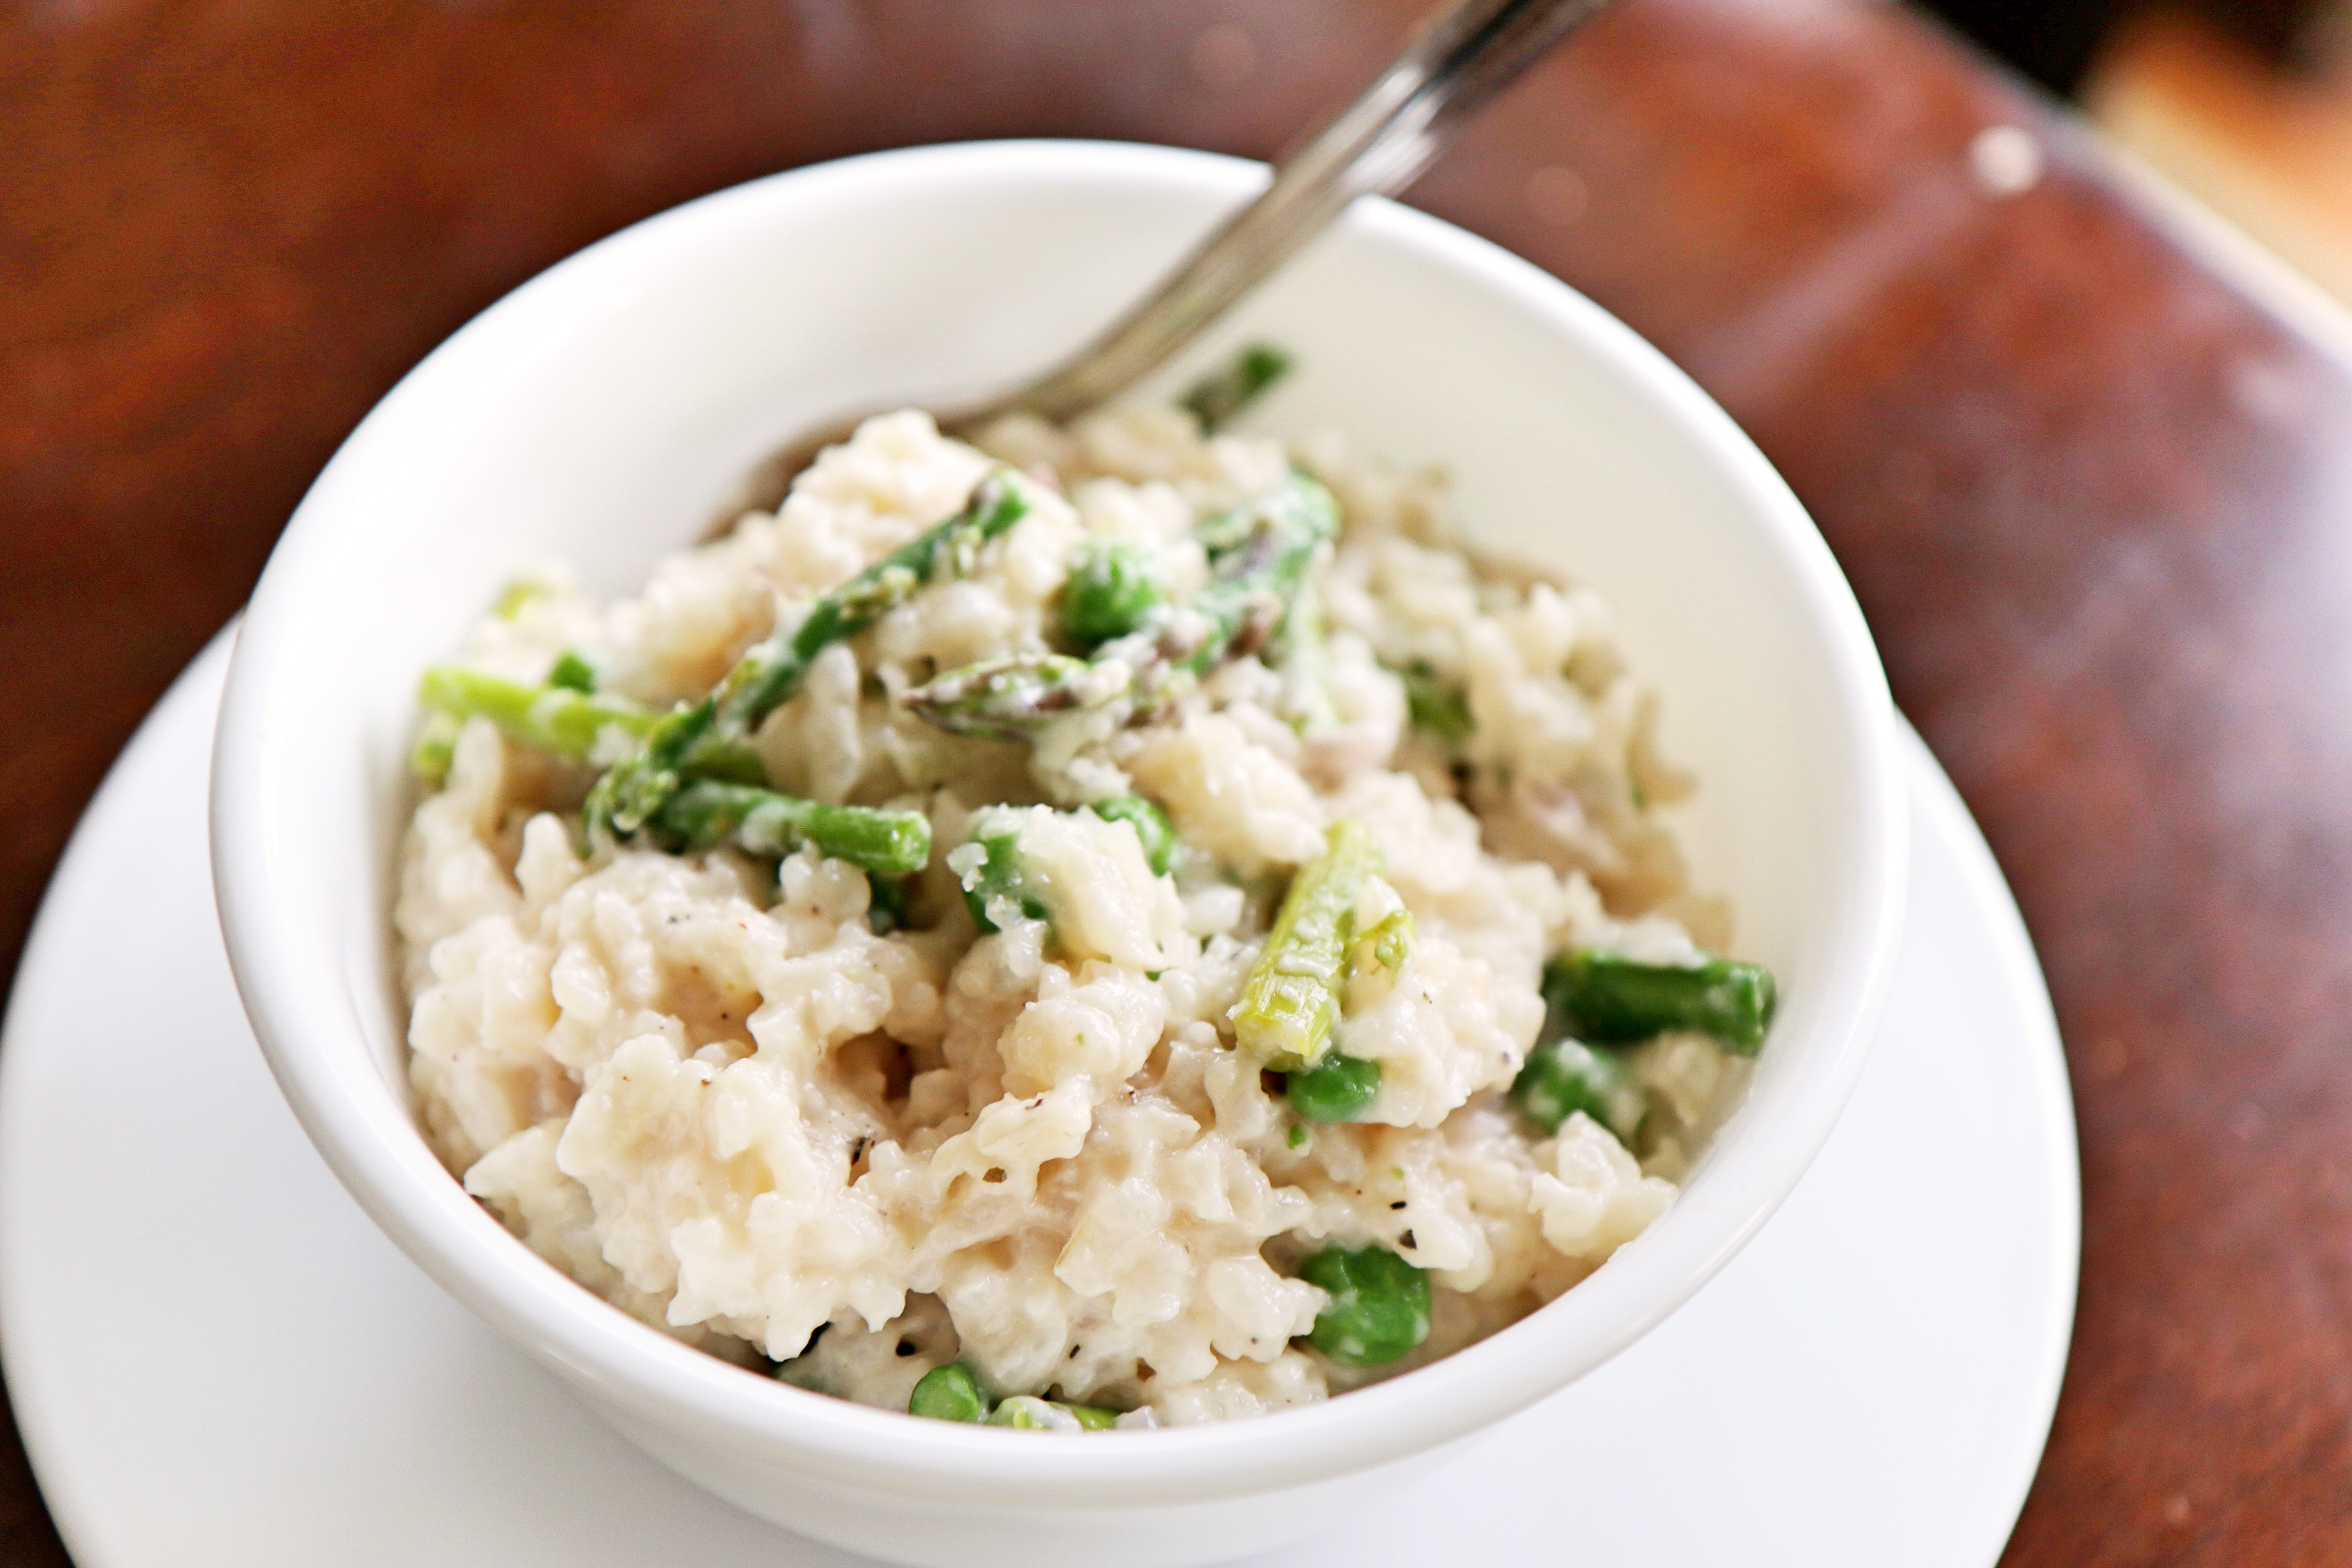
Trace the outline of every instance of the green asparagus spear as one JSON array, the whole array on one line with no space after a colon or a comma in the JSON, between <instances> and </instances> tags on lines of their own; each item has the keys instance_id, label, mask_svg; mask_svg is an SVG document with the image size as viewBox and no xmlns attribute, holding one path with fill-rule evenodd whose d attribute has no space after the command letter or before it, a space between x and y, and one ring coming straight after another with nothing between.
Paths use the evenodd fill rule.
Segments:
<instances>
[{"instance_id":1,"label":"green asparagus spear","mask_svg":"<svg viewBox=\"0 0 2352 1568\"><path fill-rule=\"evenodd\" d=\"M1331 662L1320 597L1311 585L1302 586L1294 599L1269 659L1283 682L1277 711L1301 734L1314 734L1328 729L1340 721L1332 692Z\"/></svg>"},{"instance_id":2,"label":"green asparagus spear","mask_svg":"<svg viewBox=\"0 0 2352 1568\"><path fill-rule=\"evenodd\" d=\"M1204 526L1202 532L1212 542L1212 581L1186 603L1165 606L1147 627L1104 644L1085 660L1047 653L1015 654L963 667L905 695L904 702L925 721L952 731L1005 738L1025 737L1064 714L1120 704L1129 715L1154 713L1189 692L1203 676L1225 662L1257 651L1280 626L1320 546L1337 531L1337 502L1311 476L1294 473L1285 484Z\"/></svg>"},{"instance_id":3,"label":"green asparagus spear","mask_svg":"<svg viewBox=\"0 0 2352 1568\"><path fill-rule=\"evenodd\" d=\"M1139 796L1122 796L1094 803L1090 809L1098 816L1110 821L1128 821L1136 830L1149 867L1155 876L1169 872L1179 840L1174 826L1165 810L1152 801Z\"/></svg>"},{"instance_id":4,"label":"green asparagus spear","mask_svg":"<svg viewBox=\"0 0 2352 1568\"><path fill-rule=\"evenodd\" d=\"M1029 509L1019 480L1009 468L995 468L976 486L962 510L887 555L830 594L820 596L796 624L784 626L745 655L709 697L662 718L646 735L635 752L606 772L592 791L586 810L588 830L625 837L640 829L713 750L746 744L764 717L796 693L817 655L832 644L857 636L929 584L970 574L982 546L1009 530Z\"/></svg>"},{"instance_id":5,"label":"green asparagus spear","mask_svg":"<svg viewBox=\"0 0 2352 1568\"><path fill-rule=\"evenodd\" d=\"M1327 829L1327 852L1297 870L1232 1015L1240 1046L1268 1069L1288 1073L1310 1068L1324 1055L1340 1015L1340 988L1354 935L1355 901L1365 877L1381 869L1381 853L1367 827L1345 819Z\"/></svg>"},{"instance_id":6,"label":"green asparagus spear","mask_svg":"<svg viewBox=\"0 0 2352 1568\"><path fill-rule=\"evenodd\" d=\"M960 874L966 903L981 932L996 932L1001 927L990 911L992 906L1008 900L1012 910L1029 920L1050 920L1050 909L1029 876L1018 849L1024 814L1009 811L986 813L976 822L971 842L981 847L985 858Z\"/></svg>"},{"instance_id":7,"label":"green asparagus spear","mask_svg":"<svg viewBox=\"0 0 2352 1568\"><path fill-rule=\"evenodd\" d=\"M1106 1430L1114 1426L1118 1413L1100 1407L1072 1405L1032 1395L1013 1395L1003 1400L987 1418L990 1425L1025 1430Z\"/></svg>"},{"instance_id":8,"label":"green asparagus spear","mask_svg":"<svg viewBox=\"0 0 2352 1568\"><path fill-rule=\"evenodd\" d=\"M1056 718L1130 700L1139 682L1129 665L1110 662L1110 651L1142 639L1140 634L1105 646L1097 661L1042 652L1005 655L964 666L904 695L900 701L923 721L952 732L1008 741L1026 741Z\"/></svg>"},{"instance_id":9,"label":"green asparagus spear","mask_svg":"<svg viewBox=\"0 0 2352 1568\"><path fill-rule=\"evenodd\" d=\"M989 1415L989 1405L974 1373L961 1363L950 1363L931 1369L916 1383L910 1395L908 1413L920 1417L972 1423L985 1422Z\"/></svg>"},{"instance_id":10,"label":"green asparagus spear","mask_svg":"<svg viewBox=\"0 0 2352 1568\"><path fill-rule=\"evenodd\" d=\"M708 696L698 702L678 707L646 733L635 751L604 771L593 785L584 806L580 850L584 858L602 833L617 837L636 832L687 779L686 762L702 742L719 740L713 732L716 707Z\"/></svg>"},{"instance_id":11,"label":"green asparagus spear","mask_svg":"<svg viewBox=\"0 0 2352 1568\"><path fill-rule=\"evenodd\" d=\"M463 722L449 713L436 711L428 714L412 747L410 762L413 773L425 783L436 788L443 783L453 763L455 747Z\"/></svg>"},{"instance_id":12,"label":"green asparagus spear","mask_svg":"<svg viewBox=\"0 0 2352 1568\"><path fill-rule=\"evenodd\" d=\"M1475 726L1465 694L1459 688L1444 681L1425 660L1417 660L1398 673L1404 686L1410 723L1450 745L1457 745L1472 733Z\"/></svg>"},{"instance_id":13,"label":"green asparagus spear","mask_svg":"<svg viewBox=\"0 0 2352 1568\"><path fill-rule=\"evenodd\" d=\"M1400 970L1410 953L1415 931L1414 920L1410 910L1401 907L1390 911L1362 935L1372 943L1374 960L1380 966L1391 972Z\"/></svg>"},{"instance_id":14,"label":"green asparagus spear","mask_svg":"<svg viewBox=\"0 0 2352 1568\"><path fill-rule=\"evenodd\" d=\"M586 693L595 692L600 684L600 673L596 664L579 649L567 649L559 658L548 675L547 684Z\"/></svg>"},{"instance_id":15,"label":"green asparagus spear","mask_svg":"<svg viewBox=\"0 0 2352 1568\"><path fill-rule=\"evenodd\" d=\"M1000 467L977 484L962 510L887 555L832 593L820 597L796 626L780 631L748 653L714 692L722 722L746 733L798 690L816 656L832 644L857 636L930 584L970 575L981 547L1006 531L1027 513L1029 503L1013 471Z\"/></svg>"},{"instance_id":16,"label":"green asparagus spear","mask_svg":"<svg viewBox=\"0 0 2352 1568\"><path fill-rule=\"evenodd\" d=\"M1391 1363L1423 1342L1430 1331L1432 1293L1426 1274L1394 1252L1374 1245L1357 1250L1334 1246L1310 1256L1300 1266L1297 1277L1327 1291L1331 1299L1317 1319L1309 1340L1330 1359L1349 1366L1372 1366Z\"/></svg>"},{"instance_id":17,"label":"green asparagus spear","mask_svg":"<svg viewBox=\"0 0 2352 1568\"><path fill-rule=\"evenodd\" d=\"M1063 633L1079 648L1089 651L1104 643L1130 634L1148 625L1167 602L1155 555L1145 547L1116 540L1081 547L1062 594L1060 616Z\"/></svg>"},{"instance_id":18,"label":"green asparagus spear","mask_svg":"<svg viewBox=\"0 0 2352 1568\"><path fill-rule=\"evenodd\" d=\"M1246 345L1229 363L1202 378L1179 399L1180 405L1196 416L1204 435L1213 433L1291 370L1293 363L1286 352L1265 342Z\"/></svg>"},{"instance_id":19,"label":"green asparagus spear","mask_svg":"<svg viewBox=\"0 0 2352 1568\"><path fill-rule=\"evenodd\" d=\"M1072 1424L1083 1431L1108 1430L1116 1426L1119 1412L1108 1408L1049 1400L1032 1395L1012 1395L992 1408L975 1373L961 1363L951 1363L930 1370L915 1385L909 1400L908 1413L922 1417L1000 1426L1024 1430L1069 1429Z\"/></svg>"},{"instance_id":20,"label":"green asparagus spear","mask_svg":"<svg viewBox=\"0 0 2352 1568\"><path fill-rule=\"evenodd\" d=\"M908 918L908 886L906 877L869 874L869 927L876 935L886 935L906 926Z\"/></svg>"},{"instance_id":21,"label":"green asparagus spear","mask_svg":"<svg viewBox=\"0 0 2352 1568\"><path fill-rule=\"evenodd\" d=\"M1377 1096L1382 1071L1378 1060L1350 1057L1331 1049L1311 1067L1286 1075L1286 1095L1293 1110L1301 1117L1319 1122L1342 1122L1353 1121Z\"/></svg>"},{"instance_id":22,"label":"green asparagus spear","mask_svg":"<svg viewBox=\"0 0 2352 1568\"><path fill-rule=\"evenodd\" d=\"M509 737L524 744L574 758L587 758L608 730L617 730L625 737L643 737L660 722L660 713L622 697L593 694L561 685L531 686L463 667L444 665L428 668L419 684L418 702L428 710L462 721L475 716L487 717Z\"/></svg>"},{"instance_id":23,"label":"green asparagus spear","mask_svg":"<svg viewBox=\"0 0 2352 1568\"><path fill-rule=\"evenodd\" d=\"M526 577L509 581L502 589L493 607L493 612L499 619L512 621L531 602L547 595L552 591L544 584Z\"/></svg>"},{"instance_id":24,"label":"green asparagus spear","mask_svg":"<svg viewBox=\"0 0 2352 1568\"><path fill-rule=\"evenodd\" d=\"M650 825L656 838L668 847L692 851L728 842L754 855L782 856L804 841L814 842L826 856L849 861L875 874L901 874L920 869L929 858L929 822L919 812L885 810L817 803L752 786L710 780L692 780L682 784L662 805Z\"/></svg>"},{"instance_id":25,"label":"green asparagus spear","mask_svg":"<svg viewBox=\"0 0 2352 1568\"><path fill-rule=\"evenodd\" d=\"M1647 1108L1645 1092L1617 1049L1590 1046L1565 1034L1546 1040L1533 1050L1511 1086L1511 1098L1518 1109L1547 1133L1553 1132L1573 1113L1580 1110L1610 1130L1620 1141L1630 1144L1638 1131Z\"/></svg>"},{"instance_id":26,"label":"green asparagus spear","mask_svg":"<svg viewBox=\"0 0 2352 1568\"><path fill-rule=\"evenodd\" d=\"M1696 1030L1712 1036L1734 1054L1753 1055L1760 1047L1776 1005L1775 985L1769 971L1757 964L1713 956L1696 966L1650 964L1590 949L1562 955L1546 966L1543 984L1547 1003L1580 1038L1597 1043L1633 1043L1671 1029Z\"/></svg>"},{"instance_id":27,"label":"green asparagus spear","mask_svg":"<svg viewBox=\"0 0 2352 1568\"><path fill-rule=\"evenodd\" d=\"M1020 847L1021 836L1032 818L1028 809L1003 807L984 811L973 822L967 845L951 855L950 865L957 868L967 906L982 933L999 931L1002 919L1022 918L1051 921L1053 915L1045 881L1032 870ZM1097 803L1090 809L1106 821L1127 821L1135 828L1147 862L1156 876L1167 872L1176 844L1175 830L1163 809L1141 797L1125 796Z\"/></svg>"},{"instance_id":28,"label":"green asparagus spear","mask_svg":"<svg viewBox=\"0 0 2352 1568\"><path fill-rule=\"evenodd\" d=\"M429 667L419 683L418 700L430 713L458 721L478 716L488 718L510 738L521 743L578 760L593 760L599 744L619 746L657 731L667 716L615 695L585 692L560 685L530 686L460 666ZM706 743L697 756L697 771L705 775L751 784L764 778L764 768L748 744ZM419 767L433 758L420 752Z\"/></svg>"}]
</instances>

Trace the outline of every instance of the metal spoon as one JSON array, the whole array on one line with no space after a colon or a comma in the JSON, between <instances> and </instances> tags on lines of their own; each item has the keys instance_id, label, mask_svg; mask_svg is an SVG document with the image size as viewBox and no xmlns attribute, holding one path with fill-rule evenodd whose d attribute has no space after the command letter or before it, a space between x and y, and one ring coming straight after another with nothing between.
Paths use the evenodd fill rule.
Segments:
<instances>
[{"instance_id":1,"label":"metal spoon","mask_svg":"<svg viewBox=\"0 0 2352 1568\"><path fill-rule=\"evenodd\" d=\"M1279 167L1268 188L1208 237L1151 292L1087 347L1041 377L995 399L937 412L941 427L962 432L1014 411L1065 423L1122 393L1174 354L1332 222L1360 195L1390 193L1409 184L1440 152L1456 128L1552 44L1590 20L1608 0L1462 0L1424 25L1381 75ZM772 509L821 447L848 438L864 414L806 434L762 461L747 479L724 521L751 508Z\"/></svg>"}]
</instances>

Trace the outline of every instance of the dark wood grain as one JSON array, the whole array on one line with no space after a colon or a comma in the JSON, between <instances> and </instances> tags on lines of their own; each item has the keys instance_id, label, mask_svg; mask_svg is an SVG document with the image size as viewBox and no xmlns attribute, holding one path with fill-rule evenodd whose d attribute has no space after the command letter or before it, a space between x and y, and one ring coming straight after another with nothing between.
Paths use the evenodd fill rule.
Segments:
<instances>
[{"instance_id":1,"label":"dark wood grain","mask_svg":"<svg viewBox=\"0 0 2352 1568\"><path fill-rule=\"evenodd\" d=\"M2330 1563L2352 1560L2352 382L2331 354L2182 253L2117 195L2094 148L1921 23L1861 0L1631 0L1503 103L1414 198L1551 268L1654 338L1723 400L1796 485L1853 576L1903 701L1960 784L2012 879L2047 968L2070 1048L2084 1153L2084 1271L2075 1351L2049 1454L2005 1562L2024 1565ZM41 885L82 803L144 709L244 596L290 507L341 436L404 369L475 310L561 256L635 217L759 173L880 145L1005 134L1116 136L1266 154L1352 87L1419 9L1409 0L1056 0L293 5L289 0L38 0L8 12L0 62L0 948L12 966ZM62 1563L15 1452L0 1456L0 1568ZM2001 122L2035 129L2052 168L2020 195L1988 190L1969 158L1978 133Z\"/></svg>"}]
</instances>

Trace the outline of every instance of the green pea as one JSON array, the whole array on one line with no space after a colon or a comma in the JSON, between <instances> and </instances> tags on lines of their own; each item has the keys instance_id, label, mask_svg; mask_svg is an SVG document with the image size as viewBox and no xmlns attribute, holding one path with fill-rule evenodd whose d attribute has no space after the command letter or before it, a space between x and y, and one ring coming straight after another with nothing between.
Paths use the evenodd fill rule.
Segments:
<instances>
[{"instance_id":1,"label":"green pea","mask_svg":"<svg viewBox=\"0 0 2352 1568\"><path fill-rule=\"evenodd\" d=\"M1082 1428L1091 1431L1113 1429L1121 1412L1104 1407L1067 1404L1060 1406L1076 1417Z\"/></svg>"},{"instance_id":2,"label":"green pea","mask_svg":"<svg viewBox=\"0 0 2352 1568\"><path fill-rule=\"evenodd\" d=\"M1064 634L1083 652L1141 628L1168 602L1155 554L1146 547L1123 542L1104 542L1083 548L1074 563L1062 597L1061 618Z\"/></svg>"},{"instance_id":3,"label":"green pea","mask_svg":"<svg viewBox=\"0 0 2352 1568\"><path fill-rule=\"evenodd\" d=\"M1150 868L1155 875L1167 874L1179 841L1174 825L1165 810L1152 801L1139 796L1122 796L1094 803L1090 809L1103 820L1129 822L1136 830Z\"/></svg>"},{"instance_id":4,"label":"green pea","mask_svg":"<svg viewBox=\"0 0 2352 1568\"><path fill-rule=\"evenodd\" d=\"M1553 1132L1574 1112L1582 1111L1629 1144L1635 1135L1646 1109L1646 1093L1619 1052L1564 1037L1541 1045L1532 1051L1511 1087L1511 1097L1522 1112L1547 1132Z\"/></svg>"},{"instance_id":5,"label":"green pea","mask_svg":"<svg viewBox=\"0 0 2352 1568\"><path fill-rule=\"evenodd\" d=\"M1293 1110L1303 1118L1320 1122L1343 1122L1354 1120L1375 1098L1381 1079L1381 1064L1375 1060L1345 1056L1334 1048L1311 1067L1286 1075L1286 1092Z\"/></svg>"},{"instance_id":6,"label":"green pea","mask_svg":"<svg viewBox=\"0 0 2352 1568\"><path fill-rule=\"evenodd\" d=\"M1329 1359L1349 1366L1375 1366L1394 1361L1423 1342L1430 1331L1432 1289L1423 1272L1388 1248L1376 1246L1354 1250L1334 1246L1307 1258L1299 1268L1298 1278L1325 1290L1332 1298L1316 1321L1309 1341Z\"/></svg>"},{"instance_id":7,"label":"green pea","mask_svg":"<svg viewBox=\"0 0 2352 1568\"><path fill-rule=\"evenodd\" d=\"M911 1393L908 1414L928 1418L972 1423L982 1422L989 1416L989 1407L974 1373L961 1363L952 1363L934 1368L917 1382Z\"/></svg>"}]
</instances>

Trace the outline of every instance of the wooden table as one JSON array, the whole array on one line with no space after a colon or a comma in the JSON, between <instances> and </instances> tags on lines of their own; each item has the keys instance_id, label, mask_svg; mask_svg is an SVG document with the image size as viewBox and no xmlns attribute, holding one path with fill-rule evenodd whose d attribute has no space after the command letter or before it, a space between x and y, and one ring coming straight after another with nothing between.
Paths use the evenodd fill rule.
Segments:
<instances>
[{"instance_id":1,"label":"wooden table","mask_svg":"<svg viewBox=\"0 0 2352 1568\"><path fill-rule=\"evenodd\" d=\"M2070 1051L2084 1158L2084 1267L2074 1354L2047 1458L2005 1562L2021 1565L2352 1562L2352 388L2324 312L2290 322L2151 223L2079 132L1915 20L1861 0L1625 0L1497 108L1414 199L1551 268L1660 344L1729 407L1796 486L1851 574L1906 708L1956 778L2011 878L2048 971ZM47 870L107 763L176 670L237 606L303 488L358 417L426 349L520 280L618 226L713 188L802 163L897 143L1021 134L1143 138L1265 155L1349 91L1391 47L1421 0L974 0L296 6L282 0L44 0L9 11L0 71L0 945L12 964ZM65 1562L14 1444L0 1458L0 1566Z\"/></svg>"}]
</instances>

